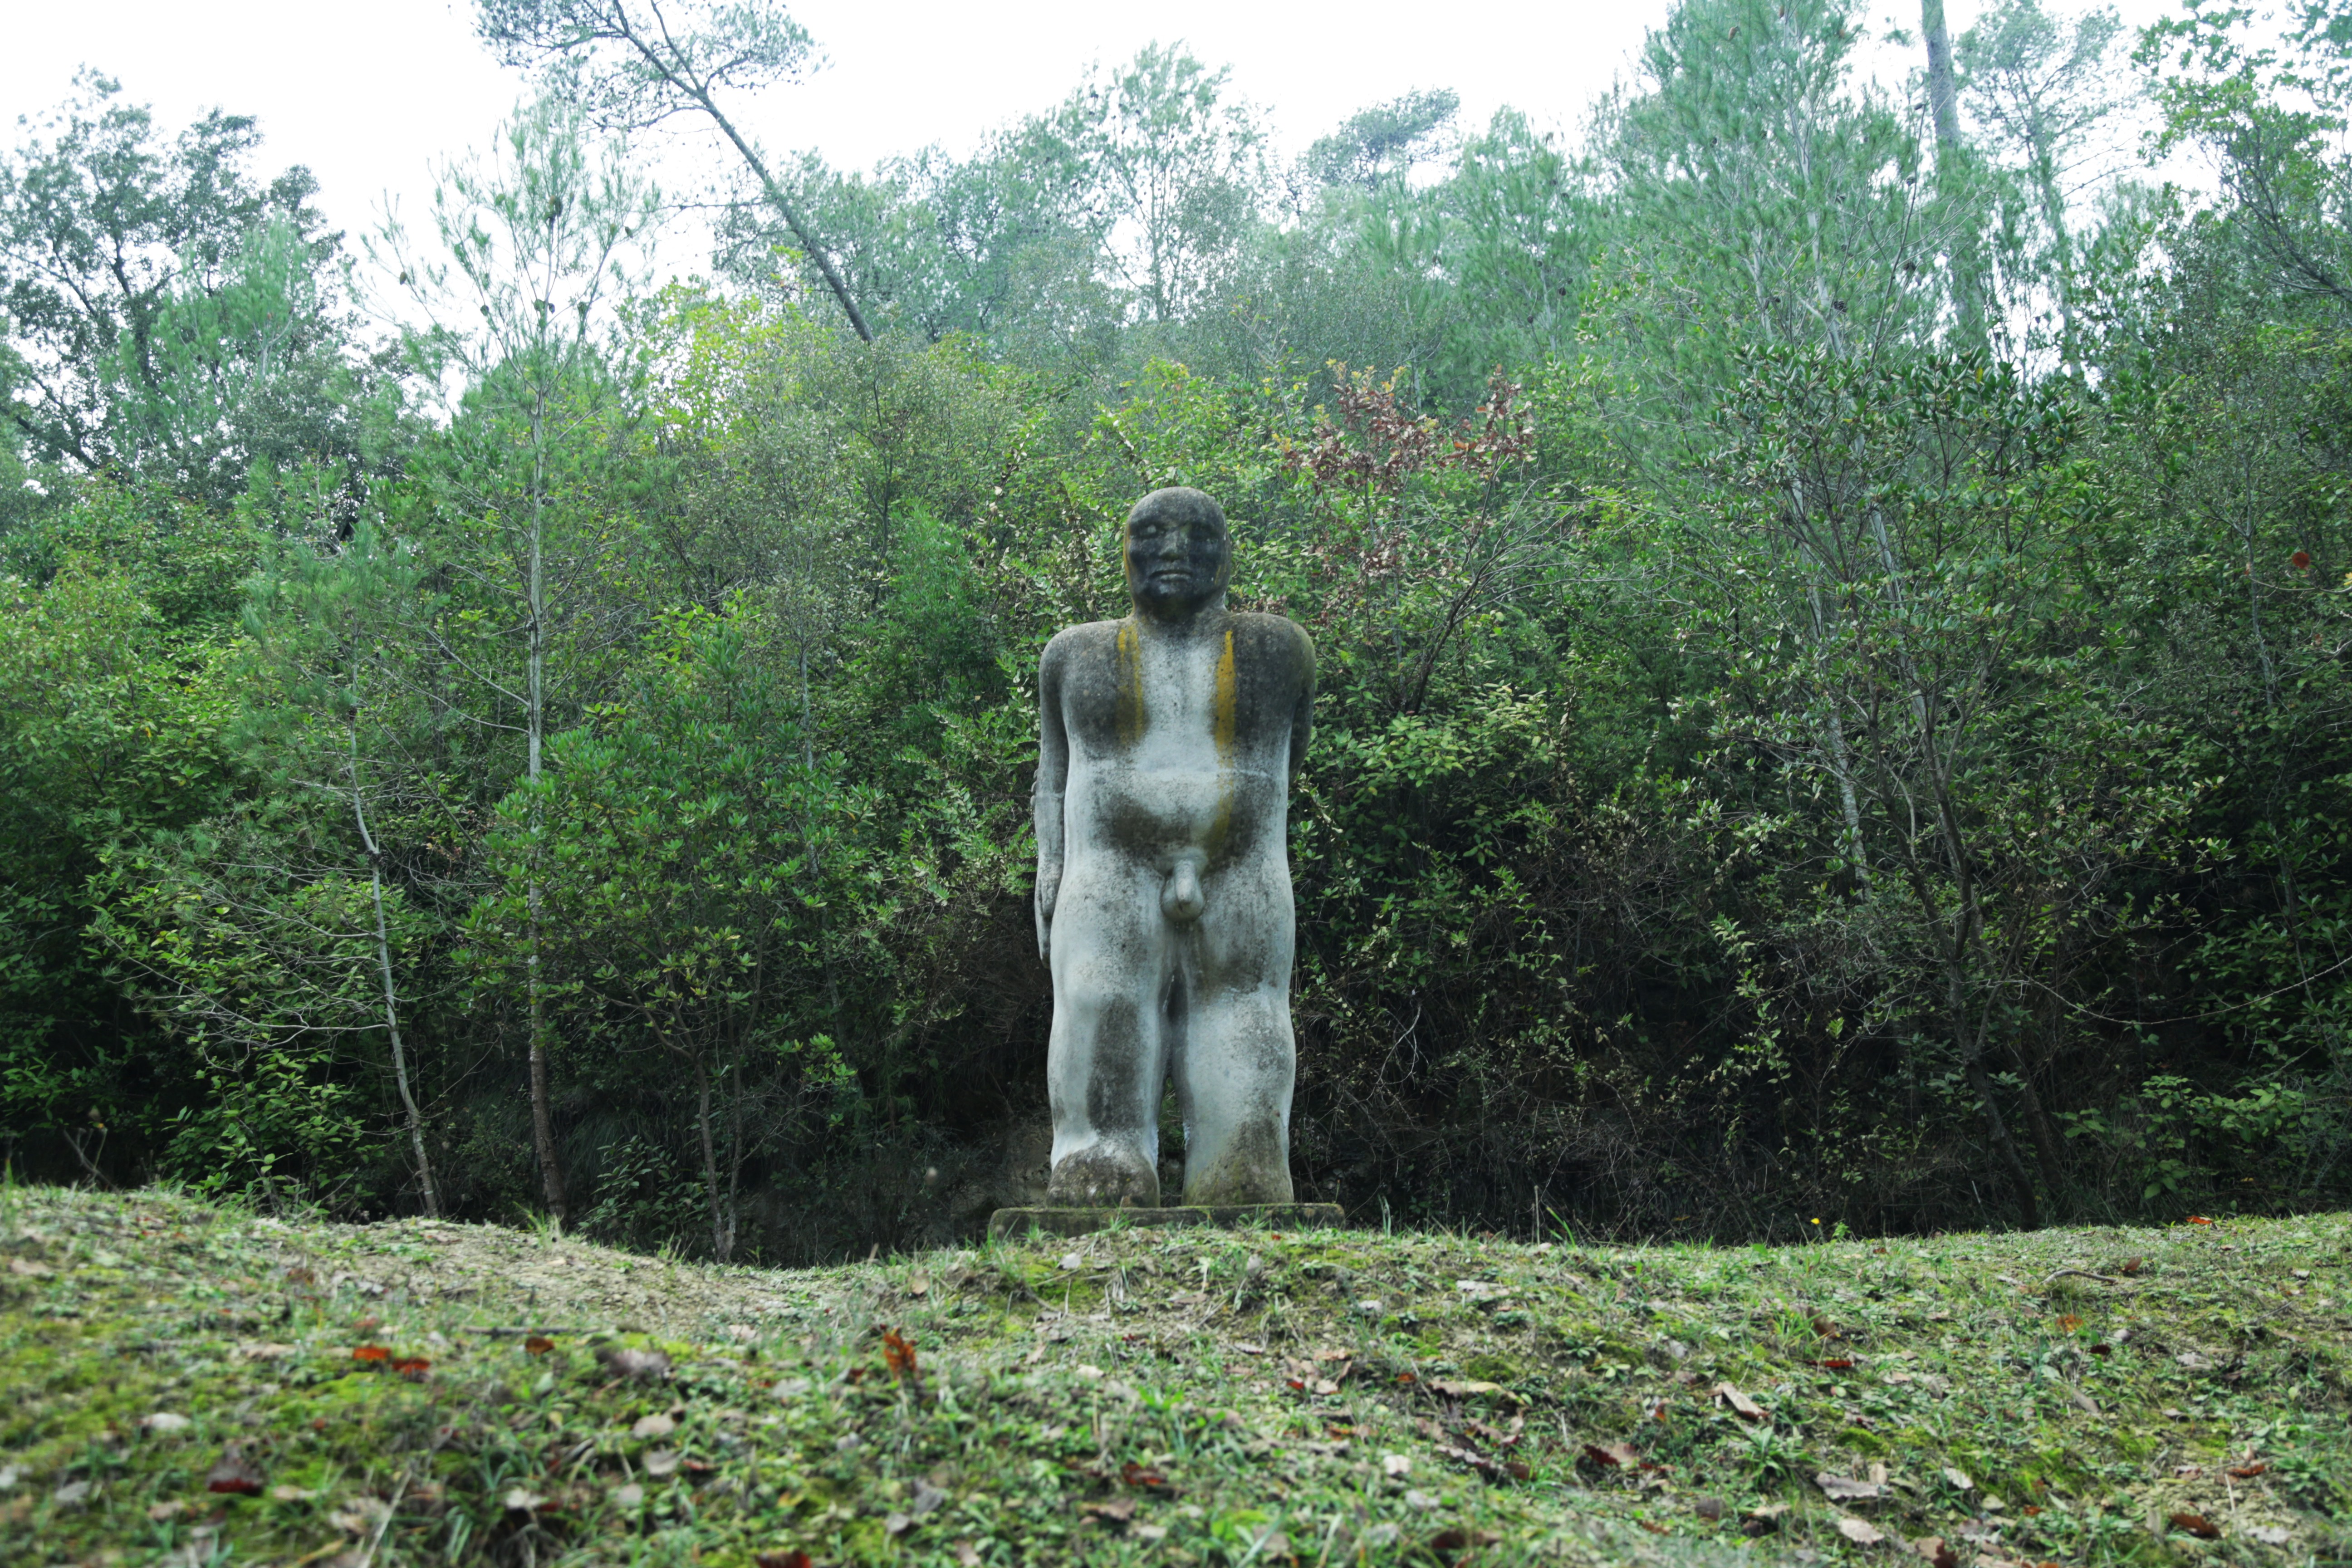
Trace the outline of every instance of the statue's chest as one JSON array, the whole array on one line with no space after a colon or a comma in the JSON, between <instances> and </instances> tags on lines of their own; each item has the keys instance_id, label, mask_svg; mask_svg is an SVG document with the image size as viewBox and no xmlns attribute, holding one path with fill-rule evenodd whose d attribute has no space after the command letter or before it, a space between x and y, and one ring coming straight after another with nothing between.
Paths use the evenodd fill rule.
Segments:
<instances>
[{"instance_id":1,"label":"statue's chest","mask_svg":"<svg viewBox=\"0 0 2352 1568\"><path fill-rule=\"evenodd\" d=\"M1066 721L1084 748L1098 755L1115 755L1136 766L1186 772L1230 767L1254 728L1244 710L1243 685L1232 634L1173 644L1144 638L1128 623L1087 663L1087 679L1073 684Z\"/></svg>"}]
</instances>

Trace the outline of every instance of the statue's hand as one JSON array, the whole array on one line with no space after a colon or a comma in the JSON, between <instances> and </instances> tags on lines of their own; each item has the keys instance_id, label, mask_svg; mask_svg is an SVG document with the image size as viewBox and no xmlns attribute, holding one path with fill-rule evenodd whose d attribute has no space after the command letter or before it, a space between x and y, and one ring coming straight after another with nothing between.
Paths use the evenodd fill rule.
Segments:
<instances>
[{"instance_id":1,"label":"statue's hand","mask_svg":"<svg viewBox=\"0 0 2352 1568\"><path fill-rule=\"evenodd\" d=\"M1057 867L1051 874L1040 873L1034 903L1038 952L1041 962L1050 963L1050 931L1053 911L1058 887L1059 875Z\"/></svg>"}]
</instances>

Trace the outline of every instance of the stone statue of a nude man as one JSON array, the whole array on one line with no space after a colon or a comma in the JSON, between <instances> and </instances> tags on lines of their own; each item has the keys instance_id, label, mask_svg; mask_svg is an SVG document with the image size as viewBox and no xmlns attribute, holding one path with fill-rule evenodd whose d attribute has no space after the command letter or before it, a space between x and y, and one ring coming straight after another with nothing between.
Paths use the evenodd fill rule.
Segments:
<instances>
[{"instance_id":1,"label":"stone statue of a nude man","mask_svg":"<svg viewBox=\"0 0 2352 1568\"><path fill-rule=\"evenodd\" d=\"M1225 610L1233 552L1223 510L1203 492L1177 487L1146 495L1127 520L1124 566L1135 609L1129 618L1066 627L1049 643L1040 665L1041 757L1035 793L1038 938L1055 988L1048 1071L1054 1132L1049 1201L1055 1205L1160 1205L1159 1114L1163 1087L1172 1077L1185 1130L1184 1204L1288 1204L1294 1196L1286 1148L1296 1058L1289 1007L1295 916L1285 839L1289 791L1310 735L1315 651L1305 631L1283 616Z\"/></svg>"}]
</instances>

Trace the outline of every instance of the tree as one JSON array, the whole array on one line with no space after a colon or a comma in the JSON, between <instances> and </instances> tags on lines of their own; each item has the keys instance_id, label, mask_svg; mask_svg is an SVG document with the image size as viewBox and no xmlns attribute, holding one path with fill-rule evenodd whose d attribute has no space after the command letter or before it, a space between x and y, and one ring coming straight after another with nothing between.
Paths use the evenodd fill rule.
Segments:
<instances>
[{"instance_id":1,"label":"tree","mask_svg":"<svg viewBox=\"0 0 2352 1568\"><path fill-rule=\"evenodd\" d=\"M499 835L518 837L508 889L478 909L471 924L491 963L526 921L547 922L551 983L590 1036L625 1049L654 1046L689 1073L694 1136L716 1260L735 1253L740 1169L762 1137L751 1118L774 1068L802 1058L819 1077L830 1073L835 1043L822 1029L827 907L843 928L860 923L856 897L864 855L850 825L871 816L871 803L840 781L838 757L810 761L793 689L792 662L755 645L741 600L720 615L691 610L671 617L624 694L589 727L556 738L553 770L502 805ZM535 887L521 873L542 849L546 873Z\"/></svg>"},{"instance_id":2,"label":"tree","mask_svg":"<svg viewBox=\"0 0 2352 1568\"><path fill-rule=\"evenodd\" d=\"M1418 90L1362 110L1311 145L1301 160L1301 174L1319 186L1349 186L1367 191L1409 178L1414 168L1438 153L1443 135L1452 127L1460 101L1458 93L1442 89Z\"/></svg>"},{"instance_id":3,"label":"tree","mask_svg":"<svg viewBox=\"0 0 2352 1568\"><path fill-rule=\"evenodd\" d=\"M364 369L349 359L350 328L331 281L341 237L324 231L310 172L295 166L264 185L248 170L261 136L253 119L214 111L165 144L148 108L120 102L117 82L85 72L79 93L44 122L48 137L31 141L0 166L0 299L9 328L0 350L0 389L14 432L37 458L121 479L162 479L221 505L242 489L249 464L295 465L309 457L356 464L364 444L354 405L367 391Z\"/></svg>"},{"instance_id":4,"label":"tree","mask_svg":"<svg viewBox=\"0 0 2352 1568\"><path fill-rule=\"evenodd\" d=\"M508 584L520 609L524 670L520 700L527 788L541 782L549 727L548 660L556 622L550 584L551 520L563 458L593 430L593 413L607 371L603 350L614 303L641 279L629 264L646 247L656 194L623 163L615 149L591 146L582 110L552 95L521 109L505 126L497 159L449 167L436 194L435 220L446 261L417 260L403 230L389 226L372 247L436 322L413 343L422 364L466 372L489 409L520 423L520 447L510 465L493 460L475 496L507 541L506 561L518 570ZM549 1083L549 1021L541 967L537 840L527 837L518 847L527 862L526 994L533 1139L550 1212L561 1225L568 1207L554 1135Z\"/></svg>"},{"instance_id":5,"label":"tree","mask_svg":"<svg viewBox=\"0 0 2352 1568\"><path fill-rule=\"evenodd\" d=\"M2069 221L2070 198L2107 171L2095 133L2129 100L2116 79L2116 48L2124 26L2112 10L2091 10L2069 22L2047 15L2034 0L2006 0L1962 35L1957 45L1967 94L1991 152L2013 158L2031 190L2049 248L2047 278L2062 320L2057 346L2063 363L2075 363L2078 281L2075 237Z\"/></svg>"},{"instance_id":6,"label":"tree","mask_svg":"<svg viewBox=\"0 0 2352 1568\"><path fill-rule=\"evenodd\" d=\"M1205 300L1255 221L1265 182L1265 133L1252 107L1226 99L1228 70L1210 70L1181 47L1154 44L1108 76L1073 92L1053 117L1052 126L1086 168L1109 228L1110 260L1152 322L1168 323L1184 318Z\"/></svg>"},{"instance_id":7,"label":"tree","mask_svg":"<svg viewBox=\"0 0 2352 1568\"><path fill-rule=\"evenodd\" d=\"M2352 30L2327 0L2302 0L2276 45L2252 37L2255 14L2243 7L2197 8L2185 17L2166 18L2146 33L2136 58L2145 67L2166 70L2155 94L2165 121L2159 149L2200 142L2214 155L2222 174L2224 202L2215 216L2238 229L2272 285L2326 304L2339 322L2352 309L2352 157L2344 140L2352 121Z\"/></svg>"},{"instance_id":8,"label":"tree","mask_svg":"<svg viewBox=\"0 0 2352 1568\"><path fill-rule=\"evenodd\" d=\"M577 95L596 125L611 132L645 130L682 114L701 114L734 147L765 197L817 267L856 335L870 342L874 334L832 254L770 169L766 159L720 107L719 94L794 80L811 62L812 40L774 0L728 5L689 0L675 26L656 0L478 0L480 33L506 63L547 75L552 83Z\"/></svg>"}]
</instances>

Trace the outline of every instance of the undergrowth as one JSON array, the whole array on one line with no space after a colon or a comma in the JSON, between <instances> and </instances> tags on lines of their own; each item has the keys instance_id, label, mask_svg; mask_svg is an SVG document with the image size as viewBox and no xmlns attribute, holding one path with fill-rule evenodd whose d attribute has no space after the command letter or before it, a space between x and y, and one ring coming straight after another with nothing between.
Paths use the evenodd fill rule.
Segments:
<instances>
[{"instance_id":1,"label":"undergrowth","mask_svg":"<svg viewBox=\"0 0 2352 1568\"><path fill-rule=\"evenodd\" d=\"M1151 1563L1717 1562L1730 1557L1918 1563L2334 1563L2352 1555L2352 1217L2332 1216L1756 1248L1535 1247L1450 1235L1131 1229L793 1272L718 1268L626 1255L556 1236L411 1221L369 1226L283 1222L172 1195L9 1188L0 1205L0 1562L33 1564L680 1564Z\"/></svg>"}]
</instances>

